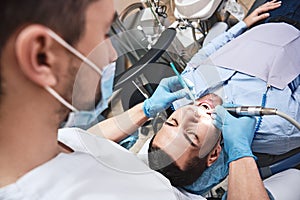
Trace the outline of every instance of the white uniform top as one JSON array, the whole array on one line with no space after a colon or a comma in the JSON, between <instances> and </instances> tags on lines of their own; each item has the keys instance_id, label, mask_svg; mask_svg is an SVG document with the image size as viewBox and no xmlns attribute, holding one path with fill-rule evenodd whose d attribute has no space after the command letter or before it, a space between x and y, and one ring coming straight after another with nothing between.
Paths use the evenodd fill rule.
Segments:
<instances>
[{"instance_id":1,"label":"white uniform top","mask_svg":"<svg viewBox=\"0 0 300 200\"><path fill-rule=\"evenodd\" d=\"M59 131L59 140L73 149L74 153L67 154L61 153L51 160L36 168L27 173L16 182L3 188L0 188L0 200L58 200L62 199L73 200L97 200L102 199L107 200L120 199L125 200L130 199L157 200L161 199L166 200L178 199L183 200L205 200L199 195L194 195L172 187L167 179L158 173L151 170L135 156L118 145L103 138L88 134L80 129L64 129ZM271 192L276 199L286 199L287 193L292 195L287 199L300 199L300 192L296 188L300 183L300 170L288 170L266 180L265 185Z\"/></svg>"},{"instance_id":2,"label":"white uniform top","mask_svg":"<svg viewBox=\"0 0 300 200\"><path fill-rule=\"evenodd\" d=\"M3 200L51 200L68 199L73 200L77 199L84 200L112 200L116 199L133 200L148 200L152 200L156 199L169 200L178 199L176 197L178 193L162 175L151 170L134 155L116 144L103 138L91 135L79 129L64 129L59 131L59 140L73 149L74 153L67 154L61 153L51 160L36 168L30 171L22 177L17 182L0 189L0 199Z\"/></svg>"}]
</instances>

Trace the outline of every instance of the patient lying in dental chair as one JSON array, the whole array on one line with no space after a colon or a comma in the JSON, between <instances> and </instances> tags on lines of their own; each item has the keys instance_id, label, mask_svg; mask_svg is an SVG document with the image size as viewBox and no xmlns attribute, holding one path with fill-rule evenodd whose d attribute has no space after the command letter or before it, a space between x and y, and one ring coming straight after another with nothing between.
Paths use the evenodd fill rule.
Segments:
<instances>
[{"instance_id":1,"label":"patient lying in dental chair","mask_svg":"<svg viewBox=\"0 0 300 200\"><path fill-rule=\"evenodd\" d=\"M240 41L245 42L242 44L238 42L240 38L236 38L234 45L230 45L230 50L224 45L222 53L213 53L223 45L227 37L221 36L199 51L189 63L182 75L194 83L199 107L212 109L216 104L226 103L250 106L259 106L276 108L300 122L300 88L300 57L295 55L300 55L300 31L292 25L285 23L271 23L258 26L247 32ZM209 121L210 116L203 111L197 125L193 130L185 131L187 113L191 113L192 106L183 106L188 102L179 101L174 103L174 107L178 109L169 118L162 128L150 142L148 158L150 167L158 171L167 177L175 187L184 187L187 191L197 194L205 194L210 188L218 183L226 177L228 173L227 158L220 145L220 134ZM253 152L275 155L280 155L300 147L300 131L286 120L276 116L257 117L256 134L252 146ZM243 70L237 66L228 66L228 60L235 59L230 52L226 55L226 51L238 52L235 57L250 57L255 62L245 63L250 66L255 63L254 70ZM275 42L275 46L250 49L251 54L243 55L244 51L238 51L247 41L248 37L269 43ZM280 57L280 62L285 64L280 70L268 67L275 60L270 60L277 52L275 47L280 42L287 56ZM262 71L275 80L271 84L259 74L255 75L256 71ZM289 33L284 35L276 34L279 30ZM218 55L218 65L213 61L216 54ZM260 35L251 34L258 31L267 33ZM285 48L285 44L291 44L293 48ZM269 55L264 57L260 54ZM241 61L240 65L245 64ZM221 64L224 59L224 65Z\"/></svg>"},{"instance_id":2,"label":"patient lying in dental chair","mask_svg":"<svg viewBox=\"0 0 300 200\"><path fill-rule=\"evenodd\" d=\"M276 48L277 43L263 49L252 49L251 55L245 55L241 52L235 56L250 57L254 60L259 57L260 60L251 62L249 58L245 63L240 59L240 66L246 65L250 67L252 63L255 63L252 69L246 68L240 71L239 69L233 70L239 66L229 66L224 63L225 67L220 67L223 61L227 63L232 59L237 59L232 57L228 58L227 54L231 55L235 53L221 51L225 54L219 54L218 61L218 65L214 65L214 60L209 58L202 63L195 65L195 59L190 63L182 75L194 83L197 96L200 97L208 93L213 92L217 94L223 99L224 103L230 103L248 106L260 106L274 108L286 113L297 121L300 121L299 103L300 101L300 88L299 90L300 79L299 75L300 69L300 52L300 31L289 24L283 23L268 23L256 27L245 33L243 38L240 37L233 41L238 45L244 45L238 43L240 38L246 44L248 37L254 37L251 33L255 31L266 32L272 36L272 41L282 41L283 43L292 44L293 47L280 58ZM278 155L282 154L300 146L300 134L299 130L287 121L277 116L257 117L257 122L256 133L253 144L253 151L256 152ZM285 30L290 33L294 31L295 35L290 38L281 39L279 34L273 34L280 30ZM263 80L260 74L255 76L256 71L263 71L269 79L273 78L272 82L273 84L269 84L269 80ZM275 62L283 64L278 67L269 68L269 65ZM181 107L185 103L179 101L174 103L175 108ZM266 38L269 37L266 33L261 40L267 43L271 41ZM256 38L250 38L257 41L261 35L256 35ZM270 55L275 55L274 60L270 60ZM232 45L230 51L236 51ZM287 52L287 47L282 49ZM259 55L265 53L265 57ZM278 57L283 60L277 61ZM221 50L227 47L226 44ZM247 69L250 72L246 74Z\"/></svg>"},{"instance_id":3,"label":"patient lying in dental chair","mask_svg":"<svg viewBox=\"0 0 300 200\"><path fill-rule=\"evenodd\" d=\"M189 192L201 195L205 194L210 188L224 179L228 174L227 157L226 153L222 151L221 142L221 132L212 124L212 120L210 115L206 113L206 109L212 109L217 105L223 104L221 98L214 94L209 94L196 101L196 105L190 105L184 106L173 112L155 136L151 140L149 144L148 155L149 167L159 172L168 178L173 186L182 187Z\"/></svg>"},{"instance_id":4,"label":"patient lying in dental chair","mask_svg":"<svg viewBox=\"0 0 300 200\"><path fill-rule=\"evenodd\" d=\"M148 163L151 168L159 172L168 178L173 186L179 187L193 194L205 196L210 189L225 179L229 172L228 163L227 165L228 158L227 154L222 149L221 132L213 125L209 110L213 109L218 105L222 105L223 101L217 94L207 94L197 100L195 105L188 105L181 107L172 113L159 131L151 140L149 144L148 155Z\"/></svg>"}]
</instances>

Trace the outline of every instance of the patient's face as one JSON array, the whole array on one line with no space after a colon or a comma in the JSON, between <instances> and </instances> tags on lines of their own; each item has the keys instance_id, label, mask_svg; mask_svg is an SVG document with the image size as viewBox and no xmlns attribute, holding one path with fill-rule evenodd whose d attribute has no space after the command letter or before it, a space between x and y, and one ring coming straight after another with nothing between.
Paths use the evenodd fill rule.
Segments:
<instances>
[{"instance_id":1,"label":"patient's face","mask_svg":"<svg viewBox=\"0 0 300 200\"><path fill-rule=\"evenodd\" d=\"M205 157L213 148L217 143L221 133L212 123L212 119L210 115L206 113L206 109L211 109L218 105L222 104L222 100L218 96L211 94L197 100L197 106L191 105L185 106L175 111L168 119L164 124L161 129L156 135L153 141L152 145L158 147L164 151L175 160L179 168L183 170L186 168L188 161L197 156L201 158Z\"/></svg>"}]
</instances>

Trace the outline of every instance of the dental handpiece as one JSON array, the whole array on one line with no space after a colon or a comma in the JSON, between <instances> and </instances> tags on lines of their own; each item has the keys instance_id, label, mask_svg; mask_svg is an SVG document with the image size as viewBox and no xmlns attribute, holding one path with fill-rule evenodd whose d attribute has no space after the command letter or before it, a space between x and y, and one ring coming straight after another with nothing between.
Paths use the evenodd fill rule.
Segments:
<instances>
[{"instance_id":1,"label":"dental handpiece","mask_svg":"<svg viewBox=\"0 0 300 200\"><path fill-rule=\"evenodd\" d=\"M275 108L266 108L259 106L241 106L237 107L229 107L225 108L229 113L235 116L254 116L273 115L277 115L283 118L288 121L292 124L299 130L300 130L300 124L294 119L288 115L282 112Z\"/></svg>"},{"instance_id":2,"label":"dental handpiece","mask_svg":"<svg viewBox=\"0 0 300 200\"><path fill-rule=\"evenodd\" d=\"M241 106L237 107L229 107L225 108L228 112L234 115L243 116L255 116L272 115L276 115L277 113L277 109L273 108L266 108L259 106Z\"/></svg>"}]
</instances>

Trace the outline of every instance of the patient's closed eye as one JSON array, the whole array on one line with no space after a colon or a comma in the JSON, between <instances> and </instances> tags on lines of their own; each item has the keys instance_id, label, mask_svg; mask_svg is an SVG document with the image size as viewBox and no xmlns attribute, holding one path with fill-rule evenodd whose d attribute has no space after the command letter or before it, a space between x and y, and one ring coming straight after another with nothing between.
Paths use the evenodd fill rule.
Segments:
<instances>
[{"instance_id":1,"label":"patient's closed eye","mask_svg":"<svg viewBox=\"0 0 300 200\"><path fill-rule=\"evenodd\" d=\"M187 130L185 136L187 140L188 138L188 140L192 146L197 147L198 147L199 142L200 142L198 137L196 133L195 132L191 130Z\"/></svg>"}]
</instances>

